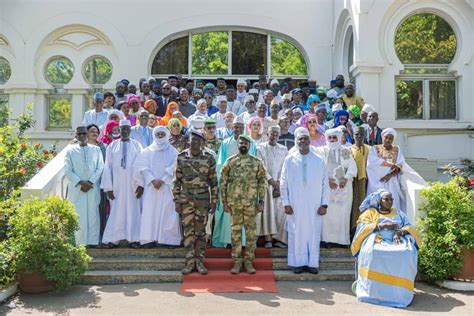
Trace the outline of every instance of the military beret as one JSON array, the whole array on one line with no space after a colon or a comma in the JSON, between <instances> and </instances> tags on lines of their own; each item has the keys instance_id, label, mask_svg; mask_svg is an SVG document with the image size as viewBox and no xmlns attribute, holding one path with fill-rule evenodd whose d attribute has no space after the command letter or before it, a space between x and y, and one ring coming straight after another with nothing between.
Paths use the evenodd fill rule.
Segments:
<instances>
[{"instance_id":1,"label":"military beret","mask_svg":"<svg viewBox=\"0 0 474 316\"><path fill-rule=\"evenodd\" d=\"M186 137L191 137L191 135L196 136L202 139L202 140L206 140L205 139L204 135L200 132L196 130L187 129L189 130L186 133Z\"/></svg>"},{"instance_id":2,"label":"military beret","mask_svg":"<svg viewBox=\"0 0 474 316\"><path fill-rule=\"evenodd\" d=\"M214 125L216 124L216 120L209 118L204 121L205 126L210 125Z\"/></svg>"}]
</instances>

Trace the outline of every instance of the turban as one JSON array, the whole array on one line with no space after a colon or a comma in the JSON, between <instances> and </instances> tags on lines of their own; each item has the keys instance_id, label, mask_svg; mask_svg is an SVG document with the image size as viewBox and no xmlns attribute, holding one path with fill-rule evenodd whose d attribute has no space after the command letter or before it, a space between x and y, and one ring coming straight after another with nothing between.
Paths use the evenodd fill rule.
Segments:
<instances>
[{"instance_id":1,"label":"turban","mask_svg":"<svg viewBox=\"0 0 474 316\"><path fill-rule=\"evenodd\" d=\"M202 129L204 126L204 122L205 118L202 116L194 116L190 121L191 126L195 129Z\"/></svg>"},{"instance_id":2,"label":"turban","mask_svg":"<svg viewBox=\"0 0 474 316\"><path fill-rule=\"evenodd\" d=\"M348 112L352 113L355 116L353 117L359 118L360 116L361 111L359 107L356 105L350 105L348 109Z\"/></svg>"},{"instance_id":3,"label":"turban","mask_svg":"<svg viewBox=\"0 0 474 316\"><path fill-rule=\"evenodd\" d=\"M324 87L320 86L316 89L318 95L319 94L326 94L326 89Z\"/></svg>"},{"instance_id":4,"label":"turban","mask_svg":"<svg viewBox=\"0 0 474 316\"><path fill-rule=\"evenodd\" d=\"M303 136L307 136L309 137L310 135L308 129L307 129L304 127L298 127L295 131L295 139L299 139L298 138Z\"/></svg>"},{"instance_id":5,"label":"turban","mask_svg":"<svg viewBox=\"0 0 474 316\"><path fill-rule=\"evenodd\" d=\"M244 103L246 103L250 101L254 101L254 97L251 95L246 95L244 99Z\"/></svg>"},{"instance_id":6,"label":"turban","mask_svg":"<svg viewBox=\"0 0 474 316\"><path fill-rule=\"evenodd\" d=\"M156 101L152 99L148 99L144 104L144 108L145 110L149 110L151 106L155 106L156 108L157 104Z\"/></svg>"},{"instance_id":7,"label":"turban","mask_svg":"<svg viewBox=\"0 0 474 316\"><path fill-rule=\"evenodd\" d=\"M170 131L172 127L175 123L178 123L179 125L179 130L181 131L183 127L182 123L179 119L175 118L171 118L173 119L170 119L167 126Z\"/></svg>"},{"instance_id":8,"label":"turban","mask_svg":"<svg viewBox=\"0 0 474 316\"><path fill-rule=\"evenodd\" d=\"M386 128L382 131L381 135L382 137L386 135L391 135L395 138L393 139L397 138L397 132L392 128Z\"/></svg>"},{"instance_id":9,"label":"turban","mask_svg":"<svg viewBox=\"0 0 474 316\"><path fill-rule=\"evenodd\" d=\"M337 97L337 93L336 90L332 89L331 89L329 90L328 90L326 94L329 99L333 99Z\"/></svg>"},{"instance_id":10,"label":"turban","mask_svg":"<svg viewBox=\"0 0 474 316\"><path fill-rule=\"evenodd\" d=\"M323 104L319 104L315 109L315 113L317 113L322 110L323 110L327 111L326 106L324 103Z\"/></svg>"},{"instance_id":11,"label":"turban","mask_svg":"<svg viewBox=\"0 0 474 316\"><path fill-rule=\"evenodd\" d=\"M342 110L343 110L342 104L338 103L334 103L336 104L333 104L332 109L333 114L334 114L339 111Z\"/></svg>"},{"instance_id":12,"label":"turban","mask_svg":"<svg viewBox=\"0 0 474 316\"><path fill-rule=\"evenodd\" d=\"M367 113L376 111L373 105L369 104L365 104L362 109L362 113L363 112Z\"/></svg>"},{"instance_id":13,"label":"turban","mask_svg":"<svg viewBox=\"0 0 474 316\"><path fill-rule=\"evenodd\" d=\"M240 116L235 116L234 121L233 119L233 124L242 124L243 126L244 122L244 121L242 117Z\"/></svg>"},{"instance_id":14,"label":"turban","mask_svg":"<svg viewBox=\"0 0 474 316\"><path fill-rule=\"evenodd\" d=\"M197 88L193 90L192 94L203 94L203 91L201 89Z\"/></svg>"},{"instance_id":15,"label":"turban","mask_svg":"<svg viewBox=\"0 0 474 316\"><path fill-rule=\"evenodd\" d=\"M131 106L131 104L134 100L135 101L138 103L139 107L141 107L141 103L139 97L135 95L131 94L127 96L126 102Z\"/></svg>"},{"instance_id":16,"label":"turban","mask_svg":"<svg viewBox=\"0 0 474 316\"><path fill-rule=\"evenodd\" d=\"M325 131L325 133L326 137L331 136L337 136L340 141L341 138L343 133L341 129L337 128L333 128Z\"/></svg>"},{"instance_id":17,"label":"turban","mask_svg":"<svg viewBox=\"0 0 474 316\"><path fill-rule=\"evenodd\" d=\"M111 120L110 116L111 117L113 115L117 115L119 118L119 120L125 119L125 116L123 112L115 109L112 109L108 111L108 120ZM125 101L124 103L126 103Z\"/></svg>"},{"instance_id":18,"label":"turban","mask_svg":"<svg viewBox=\"0 0 474 316\"><path fill-rule=\"evenodd\" d=\"M319 96L312 94L308 96L307 102L307 106L309 107L311 103L315 102L319 102L321 101L319 97Z\"/></svg>"},{"instance_id":19,"label":"turban","mask_svg":"<svg viewBox=\"0 0 474 316\"><path fill-rule=\"evenodd\" d=\"M266 96L271 93L274 93L270 90L265 90L264 92L264 96Z\"/></svg>"},{"instance_id":20,"label":"turban","mask_svg":"<svg viewBox=\"0 0 474 316\"><path fill-rule=\"evenodd\" d=\"M390 194L392 194L390 192L382 188L368 195L367 196L362 202L359 208L360 211L362 212L370 208L374 208L378 210L380 209L381 200L383 196Z\"/></svg>"}]
</instances>

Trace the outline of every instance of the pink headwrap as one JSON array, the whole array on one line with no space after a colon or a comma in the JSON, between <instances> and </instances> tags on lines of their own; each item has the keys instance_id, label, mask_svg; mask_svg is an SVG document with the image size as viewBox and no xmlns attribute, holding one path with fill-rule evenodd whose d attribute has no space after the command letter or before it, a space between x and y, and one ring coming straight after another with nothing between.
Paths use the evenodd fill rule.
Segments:
<instances>
[{"instance_id":1,"label":"pink headwrap","mask_svg":"<svg viewBox=\"0 0 474 316\"><path fill-rule=\"evenodd\" d=\"M130 93L127 97L126 101L132 110L134 111L131 105L131 103L134 99L135 100L138 102L139 108L141 107L141 102L139 97L135 95L131 94Z\"/></svg>"},{"instance_id":2,"label":"pink headwrap","mask_svg":"<svg viewBox=\"0 0 474 316\"><path fill-rule=\"evenodd\" d=\"M111 120L106 124L106 125L104 134L101 139L101 142L107 145L111 143L113 140L110 139L108 135L112 133L112 131L113 127L118 126L119 126L119 123L115 121ZM119 138L115 138L113 139L117 139Z\"/></svg>"},{"instance_id":3,"label":"pink headwrap","mask_svg":"<svg viewBox=\"0 0 474 316\"><path fill-rule=\"evenodd\" d=\"M255 121L259 121L261 127L260 130L259 134L262 134L263 132L263 124L262 120L258 117L251 117L247 123L247 133L250 134L251 134L252 126Z\"/></svg>"}]
</instances>

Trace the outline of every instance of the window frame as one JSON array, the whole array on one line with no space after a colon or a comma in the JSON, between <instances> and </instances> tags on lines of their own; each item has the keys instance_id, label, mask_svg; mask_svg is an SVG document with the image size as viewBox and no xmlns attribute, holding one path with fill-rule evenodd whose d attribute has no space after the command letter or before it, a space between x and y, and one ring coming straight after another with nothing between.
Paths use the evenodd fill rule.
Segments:
<instances>
[{"instance_id":1,"label":"window frame","mask_svg":"<svg viewBox=\"0 0 474 316\"><path fill-rule=\"evenodd\" d=\"M64 93L52 93L45 95L45 117L46 121L45 128L46 131L71 131L72 129L72 118L73 96L72 94ZM59 100L61 99L68 99L70 103L71 109L71 115L69 119L69 126L65 127L51 127L50 124L50 109L51 101L55 100Z\"/></svg>"},{"instance_id":2,"label":"window frame","mask_svg":"<svg viewBox=\"0 0 474 316\"><path fill-rule=\"evenodd\" d=\"M216 79L219 77L230 80L235 80L239 78L245 78L251 80L258 80L260 74L246 74L232 75L232 32L244 32L265 35L266 37L267 53L265 67L265 75L269 78L283 79L289 77L296 79L301 79L305 80L309 79L309 63L301 47L294 41L287 38L283 35L266 31L242 28L223 29L221 28L201 29L176 34L167 40L163 41L152 57L150 68L151 77L162 78L177 74L155 73L151 73L153 66L153 62L156 56L163 47L173 41L182 38L188 37L188 74L181 74L183 77L186 76L193 79ZM192 70L192 35L206 32L228 32L228 53L227 74L212 75L206 74L193 75ZM273 36L279 38L288 42L294 46L299 51L302 56L306 66L307 75L272 75L271 62L271 37Z\"/></svg>"},{"instance_id":3,"label":"window frame","mask_svg":"<svg viewBox=\"0 0 474 316\"><path fill-rule=\"evenodd\" d=\"M113 75L114 68L112 62L106 57L102 55L93 55L89 57L83 62L81 69L81 73L85 82L90 86L94 88L100 88L108 83L112 79ZM104 60L110 65L111 69L111 74L109 79L104 83L93 83L88 81L86 77L86 65L95 59L102 59Z\"/></svg>"},{"instance_id":4,"label":"window frame","mask_svg":"<svg viewBox=\"0 0 474 316\"><path fill-rule=\"evenodd\" d=\"M47 83L54 87L58 87L60 88L64 86L64 85L68 85L74 78L75 73L76 71L76 67L70 58L64 55L55 55L48 58L43 67L43 76ZM67 83L54 83L49 80L47 73L47 69L49 65L53 60L57 59L59 58L64 58L70 62L72 66L72 75L70 79Z\"/></svg>"}]
</instances>

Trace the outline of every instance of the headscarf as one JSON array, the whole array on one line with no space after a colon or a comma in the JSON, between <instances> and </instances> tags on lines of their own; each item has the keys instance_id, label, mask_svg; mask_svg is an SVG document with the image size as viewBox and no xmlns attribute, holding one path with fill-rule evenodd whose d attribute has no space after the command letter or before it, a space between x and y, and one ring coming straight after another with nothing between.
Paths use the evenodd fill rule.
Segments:
<instances>
[{"instance_id":1,"label":"headscarf","mask_svg":"<svg viewBox=\"0 0 474 316\"><path fill-rule=\"evenodd\" d=\"M134 111L131 105L132 101L134 101L134 100L138 102L139 109L141 106L141 102L139 97L135 95L131 94L129 94L126 99L126 101L130 107L132 112L133 111Z\"/></svg>"},{"instance_id":2,"label":"headscarf","mask_svg":"<svg viewBox=\"0 0 474 316\"><path fill-rule=\"evenodd\" d=\"M119 121L125 119L125 116L123 112L119 110L115 109L112 109L108 111L108 119L110 122L111 118L110 119L111 115L115 114L119 116Z\"/></svg>"},{"instance_id":3,"label":"headscarf","mask_svg":"<svg viewBox=\"0 0 474 316\"><path fill-rule=\"evenodd\" d=\"M258 117L251 117L247 123L247 132L249 135L251 134L252 126L255 121L258 121L260 124L260 130L259 134L263 134L263 124L260 118Z\"/></svg>"},{"instance_id":4,"label":"headscarf","mask_svg":"<svg viewBox=\"0 0 474 316\"><path fill-rule=\"evenodd\" d=\"M348 109L348 112L354 114L352 115L356 118L360 118L360 114L361 112L360 108L356 105L350 105Z\"/></svg>"},{"instance_id":5,"label":"headscarf","mask_svg":"<svg viewBox=\"0 0 474 316\"><path fill-rule=\"evenodd\" d=\"M160 120L160 124L164 126L167 126L169 122L173 117L173 112L176 111L172 109L172 108L176 109L181 112L180 109L180 108L177 102L176 102L173 101L168 103L166 113L164 117ZM186 121L184 117L181 120L181 122L182 126L186 126Z\"/></svg>"},{"instance_id":6,"label":"headscarf","mask_svg":"<svg viewBox=\"0 0 474 316\"><path fill-rule=\"evenodd\" d=\"M326 142L327 146L331 149L338 149L340 146L341 148L341 140L343 136L343 133L341 129L337 128L333 128L325 131ZM329 136L337 136L338 138L338 142L330 142L329 140Z\"/></svg>"},{"instance_id":7,"label":"headscarf","mask_svg":"<svg viewBox=\"0 0 474 316\"><path fill-rule=\"evenodd\" d=\"M307 108L311 108L310 106L312 102L319 102L317 103L321 102L321 101L318 95L311 94L310 96L309 94L306 104Z\"/></svg>"},{"instance_id":8,"label":"headscarf","mask_svg":"<svg viewBox=\"0 0 474 316\"><path fill-rule=\"evenodd\" d=\"M303 127L307 129L308 129L308 121L312 118L316 118L316 116L312 113L308 113L306 114L305 114L296 122L296 126L299 127Z\"/></svg>"},{"instance_id":9,"label":"headscarf","mask_svg":"<svg viewBox=\"0 0 474 316\"><path fill-rule=\"evenodd\" d=\"M370 208L374 208L378 210L380 210L382 197L388 194L390 194L390 192L382 188L378 190L377 191L370 194L363 200L359 208L360 211L362 212Z\"/></svg>"},{"instance_id":10,"label":"headscarf","mask_svg":"<svg viewBox=\"0 0 474 316\"><path fill-rule=\"evenodd\" d=\"M392 135L394 137L394 141L397 137L397 132L392 128L386 128L382 131L381 135L382 137L388 134L388 135Z\"/></svg>"},{"instance_id":11,"label":"headscarf","mask_svg":"<svg viewBox=\"0 0 474 316\"><path fill-rule=\"evenodd\" d=\"M108 136L108 135L112 133L112 129L116 126L119 126L119 123L115 121L111 120L106 124L106 125L104 134L101 139L100 141L108 146L113 140L121 138L120 137L120 136L115 138L115 136L112 141Z\"/></svg>"},{"instance_id":12,"label":"headscarf","mask_svg":"<svg viewBox=\"0 0 474 316\"><path fill-rule=\"evenodd\" d=\"M170 135L170 131L164 126L156 126L153 130L153 143L147 148L149 148L154 151L160 151L168 149L170 146L169 139ZM166 134L164 138L158 138L155 134L159 132L163 132Z\"/></svg>"},{"instance_id":13,"label":"headscarf","mask_svg":"<svg viewBox=\"0 0 474 316\"><path fill-rule=\"evenodd\" d=\"M182 131L183 127L182 123L179 119L175 118L171 118L173 119L170 119L167 125L168 130L171 131L172 126L177 122L178 123L180 128L179 131L180 132Z\"/></svg>"},{"instance_id":14,"label":"headscarf","mask_svg":"<svg viewBox=\"0 0 474 316\"><path fill-rule=\"evenodd\" d=\"M147 99L149 100L145 101L144 105L144 109L148 111L153 104L156 108L157 106L157 105L156 101L152 99ZM151 113L154 114L156 113Z\"/></svg>"},{"instance_id":15,"label":"headscarf","mask_svg":"<svg viewBox=\"0 0 474 316\"><path fill-rule=\"evenodd\" d=\"M337 126L344 125L347 129L347 126L346 126L349 121L349 112L348 112L344 110L338 110L334 115L334 128L339 127ZM352 143L353 143L353 141L349 133L347 133L346 140L347 142ZM346 118L346 123L342 124L340 122L340 118L345 116Z\"/></svg>"}]
</instances>

